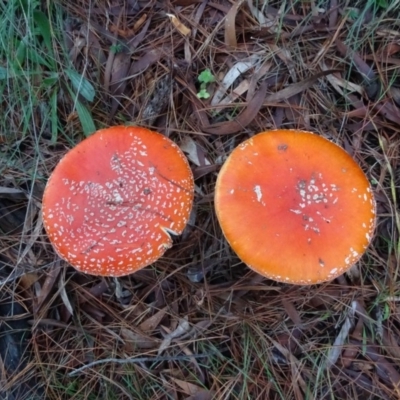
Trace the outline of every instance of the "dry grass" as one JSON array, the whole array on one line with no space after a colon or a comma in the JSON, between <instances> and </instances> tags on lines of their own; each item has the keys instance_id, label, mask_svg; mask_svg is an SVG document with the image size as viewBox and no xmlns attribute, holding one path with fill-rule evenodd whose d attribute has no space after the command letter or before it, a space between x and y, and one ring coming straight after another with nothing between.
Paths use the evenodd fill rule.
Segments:
<instances>
[{"instance_id":1,"label":"dry grass","mask_svg":"<svg viewBox=\"0 0 400 400\"><path fill-rule=\"evenodd\" d=\"M110 2L64 1L48 10L38 3L10 1L0 6L1 37L0 76L1 104L0 141L0 394L7 399L316 399L392 399L400 397L399 239L400 217L398 208L400 124L400 40L397 2L367 1L346 5L340 1L302 2L246 2L178 0L169 2ZM372 246L351 272L334 281L310 287L289 286L262 279L240 263L223 238L213 210L214 184L220 165L237 144L259 131L283 127L316 131L344 147L357 160L372 182L378 209L378 224ZM47 178L64 152L97 128L125 122L151 127L172 138L187 151L196 181L196 199L191 223L166 256L149 268L117 281L82 275L58 259L41 226L41 198ZM209 98L198 99L198 76L207 68L217 80L205 85ZM237 63L243 71L217 100L224 78Z\"/></svg>"}]
</instances>

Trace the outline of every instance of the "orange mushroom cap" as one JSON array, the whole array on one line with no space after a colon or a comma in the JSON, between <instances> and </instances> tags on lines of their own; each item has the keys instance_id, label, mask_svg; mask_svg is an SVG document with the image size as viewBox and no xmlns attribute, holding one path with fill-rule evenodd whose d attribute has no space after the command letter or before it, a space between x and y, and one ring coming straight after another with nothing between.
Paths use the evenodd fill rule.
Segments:
<instances>
[{"instance_id":1,"label":"orange mushroom cap","mask_svg":"<svg viewBox=\"0 0 400 400\"><path fill-rule=\"evenodd\" d=\"M192 206L194 191L193 175L185 157L177 145L163 135L143 128L135 127L116 126L98 131L71 150L62 158L49 179L43 196L43 222L49 238L59 255L77 269L88 274L108 276L121 276L129 274L150 264L159 258L173 244L169 233L180 234L186 225Z\"/></svg>"},{"instance_id":2,"label":"orange mushroom cap","mask_svg":"<svg viewBox=\"0 0 400 400\"><path fill-rule=\"evenodd\" d=\"M226 239L243 262L260 274L278 281L296 284L313 284L333 279L343 273L359 260L369 244L375 228L375 202L369 182L358 164L339 146L317 135L308 132L289 130L277 130L261 133L239 145L227 159L218 176L215 195L216 213Z\"/></svg>"}]
</instances>

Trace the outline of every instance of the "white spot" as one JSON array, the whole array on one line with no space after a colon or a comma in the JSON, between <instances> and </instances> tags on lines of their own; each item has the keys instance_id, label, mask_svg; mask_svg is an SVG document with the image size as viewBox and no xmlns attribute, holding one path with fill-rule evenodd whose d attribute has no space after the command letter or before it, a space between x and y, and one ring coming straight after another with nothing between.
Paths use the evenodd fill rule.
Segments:
<instances>
[{"instance_id":1,"label":"white spot","mask_svg":"<svg viewBox=\"0 0 400 400\"><path fill-rule=\"evenodd\" d=\"M290 211L298 215L303 213L301 212L303 211L293 209L290 209Z\"/></svg>"},{"instance_id":2,"label":"white spot","mask_svg":"<svg viewBox=\"0 0 400 400\"><path fill-rule=\"evenodd\" d=\"M123 199L119 192L116 190L114 190L113 193L114 201L119 204L123 202Z\"/></svg>"},{"instance_id":3,"label":"white spot","mask_svg":"<svg viewBox=\"0 0 400 400\"><path fill-rule=\"evenodd\" d=\"M255 194L256 193L258 203L259 201L260 203L262 198L262 194L261 187L258 185L256 185L253 190L254 190Z\"/></svg>"},{"instance_id":4,"label":"white spot","mask_svg":"<svg viewBox=\"0 0 400 400\"><path fill-rule=\"evenodd\" d=\"M330 272L330 274L335 274L337 272L338 268L333 268Z\"/></svg>"}]
</instances>

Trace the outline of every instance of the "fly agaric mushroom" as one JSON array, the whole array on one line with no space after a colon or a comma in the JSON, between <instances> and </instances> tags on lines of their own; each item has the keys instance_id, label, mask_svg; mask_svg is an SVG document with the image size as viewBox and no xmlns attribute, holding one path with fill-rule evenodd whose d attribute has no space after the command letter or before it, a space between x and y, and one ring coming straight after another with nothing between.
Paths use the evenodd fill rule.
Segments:
<instances>
[{"instance_id":1,"label":"fly agaric mushroom","mask_svg":"<svg viewBox=\"0 0 400 400\"><path fill-rule=\"evenodd\" d=\"M313 284L331 280L343 273L359 260L369 244L375 227L375 202L369 182L360 167L342 148L319 136L308 132L288 130L277 130L261 133L239 145L226 160L218 176L215 195L216 213L226 239L242 261L259 274L278 281L296 284Z\"/></svg>"},{"instance_id":2,"label":"fly agaric mushroom","mask_svg":"<svg viewBox=\"0 0 400 400\"><path fill-rule=\"evenodd\" d=\"M117 126L101 130L84 140L62 158L49 179L43 196L43 222L49 238L59 255L78 270L90 274L116 277L129 274L154 262L172 245L171 234L180 234L187 223L192 206L194 191L193 175L185 157L177 145L163 135L140 127Z\"/></svg>"}]
</instances>

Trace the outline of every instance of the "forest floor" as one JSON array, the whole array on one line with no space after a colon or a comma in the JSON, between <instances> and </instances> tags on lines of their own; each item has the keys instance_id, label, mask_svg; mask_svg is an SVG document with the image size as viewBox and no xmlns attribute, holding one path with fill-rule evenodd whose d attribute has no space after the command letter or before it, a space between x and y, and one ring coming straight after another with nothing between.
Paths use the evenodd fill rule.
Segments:
<instances>
[{"instance_id":1,"label":"forest floor","mask_svg":"<svg viewBox=\"0 0 400 400\"><path fill-rule=\"evenodd\" d=\"M0 398L9 400L38 399L189 399L193 400L224 399L400 399L400 314L399 245L400 219L398 204L400 180L400 25L398 0L339 1L256 1L202 0L148 1L49 1L9 0L0 4ZM300 129L315 132L342 146L364 170L373 188L377 206L377 224L374 237L364 256L349 272L330 282L308 286L278 283L259 276L240 261L224 239L214 211L214 187L221 164L236 146L258 132L278 128ZM187 154L195 179L195 201L188 227L159 261L137 273L117 279L81 274L57 256L43 229L41 202L47 179L62 155L97 129L120 124L136 124L160 132L174 141Z\"/></svg>"}]
</instances>

